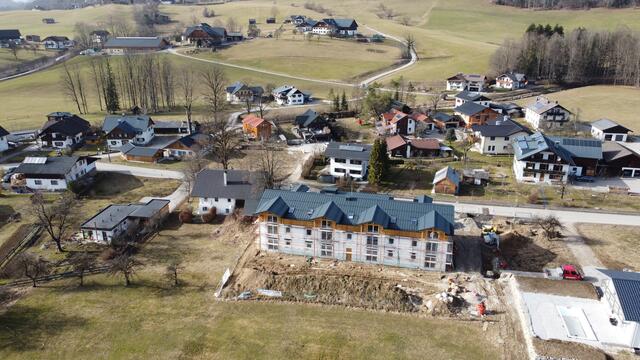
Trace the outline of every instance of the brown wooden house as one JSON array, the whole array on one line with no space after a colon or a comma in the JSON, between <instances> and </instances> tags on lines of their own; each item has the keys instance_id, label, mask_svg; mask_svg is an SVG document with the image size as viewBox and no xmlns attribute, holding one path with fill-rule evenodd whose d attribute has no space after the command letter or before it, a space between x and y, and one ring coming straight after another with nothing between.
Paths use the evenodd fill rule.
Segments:
<instances>
[{"instance_id":1,"label":"brown wooden house","mask_svg":"<svg viewBox=\"0 0 640 360\"><path fill-rule=\"evenodd\" d=\"M459 193L460 187L460 178L457 172L451 167L447 166L447 167L441 169L435 174L433 182L433 193L437 193L455 195Z\"/></svg>"},{"instance_id":2,"label":"brown wooden house","mask_svg":"<svg viewBox=\"0 0 640 360\"><path fill-rule=\"evenodd\" d=\"M454 113L462 118L465 123L465 127L469 128L474 125L485 125L488 121L495 120L500 114L494 110L490 108L476 103L470 102L465 102L465 103L455 108L454 109Z\"/></svg>"},{"instance_id":3,"label":"brown wooden house","mask_svg":"<svg viewBox=\"0 0 640 360\"><path fill-rule=\"evenodd\" d=\"M242 120L243 126L243 131L245 135L249 138L254 140L265 141L269 140L271 136L272 130L272 124L268 121L254 115L248 115Z\"/></svg>"}]
</instances>

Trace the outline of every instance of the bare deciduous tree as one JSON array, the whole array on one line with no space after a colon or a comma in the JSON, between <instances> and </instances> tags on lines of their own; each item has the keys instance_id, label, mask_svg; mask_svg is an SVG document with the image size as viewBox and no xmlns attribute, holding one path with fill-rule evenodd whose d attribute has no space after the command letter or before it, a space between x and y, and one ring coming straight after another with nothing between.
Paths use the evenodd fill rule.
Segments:
<instances>
[{"instance_id":1,"label":"bare deciduous tree","mask_svg":"<svg viewBox=\"0 0 640 360\"><path fill-rule=\"evenodd\" d=\"M50 204L46 201L42 194L38 192L31 196L31 210L36 217L38 222L45 230L50 237L55 243L59 252L63 252L62 243L63 239L67 235L70 228L72 216L72 210L74 209L76 200L73 194L67 191L61 197Z\"/></svg>"},{"instance_id":2,"label":"bare deciduous tree","mask_svg":"<svg viewBox=\"0 0 640 360\"><path fill-rule=\"evenodd\" d=\"M80 280L80 284L81 288L84 284L84 277L86 272L91 269L94 263L94 259L86 252L83 252L71 258L70 262L74 271L78 273L78 276Z\"/></svg>"},{"instance_id":3,"label":"bare deciduous tree","mask_svg":"<svg viewBox=\"0 0 640 360\"><path fill-rule=\"evenodd\" d=\"M50 263L41 257L37 257L31 254L25 253L18 256L18 262L23 271L24 276L32 280L32 287L37 287L37 278L47 275L50 271Z\"/></svg>"},{"instance_id":4,"label":"bare deciduous tree","mask_svg":"<svg viewBox=\"0 0 640 360\"><path fill-rule=\"evenodd\" d=\"M130 254L126 252L122 253L111 260L110 265L110 273L115 276L120 274L124 276L125 280L125 286L130 286L132 278L135 274L138 268L143 265L143 264Z\"/></svg>"},{"instance_id":5,"label":"bare deciduous tree","mask_svg":"<svg viewBox=\"0 0 640 360\"><path fill-rule=\"evenodd\" d=\"M203 124L203 130L211 136L210 151L216 161L221 163L225 170L229 169L229 164L233 153L236 149L241 141L242 137L238 131L229 127L225 119L217 118L219 119L214 118L213 120Z\"/></svg>"},{"instance_id":6,"label":"bare deciduous tree","mask_svg":"<svg viewBox=\"0 0 640 360\"><path fill-rule=\"evenodd\" d=\"M180 261L178 260L173 260L167 267L166 272L165 274L167 278L172 284L175 287L179 285L179 279L178 275L180 271L182 271L183 267Z\"/></svg>"},{"instance_id":7,"label":"bare deciduous tree","mask_svg":"<svg viewBox=\"0 0 640 360\"><path fill-rule=\"evenodd\" d=\"M191 193L194 184L198 173L207 167L207 165L209 162L206 158L207 144L202 144L205 146L199 145L198 148L188 160L184 162L185 166L183 168L184 180L187 186L188 193ZM191 200L189 197L189 201Z\"/></svg>"},{"instance_id":8,"label":"bare deciduous tree","mask_svg":"<svg viewBox=\"0 0 640 360\"><path fill-rule=\"evenodd\" d=\"M210 108L213 115L214 121L217 121L220 114L226 107L226 91L227 79L223 70L217 66L213 66L206 69L202 74L202 79L205 90L203 95Z\"/></svg>"},{"instance_id":9,"label":"bare deciduous tree","mask_svg":"<svg viewBox=\"0 0 640 360\"><path fill-rule=\"evenodd\" d=\"M188 125L190 134L192 130L192 109L194 100L195 74L191 68L185 68L181 73L179 80L179 86L181 91L183 107L185 111Z\"/></svg>"},{"instance_id":10,"label":"bare deciduous tree","mask_svg":"<svg viewBox=\"0 0 640 360\"><path fill-rule=\"evenodd\" d=\"M549 240L556 238L561 230L565 229L565 227L555 215L551 215L544 217L535 217L532 222L541 229L544 233L546 238Z\"/></svg>"},{"instance_id":11,"label":"bare deciduous tree","mask_svg":"<svg viewBox=\"0 0 640 360\"><path fill-rule=\"evenodd\" d=\"M427 100L427 104L429 108L432 112L433 113L437 112L439 104L443 100L444 94L440 92L437 93L433 94L432 94L428 96Z\"/></svg>"},{"instance_id":12,"label":"bare deciduous tree","mask_svg":"<svg viewBox=\"0 0 640 360\"><path fill-rule=\"evenodd\" d=\"M68 67L66 61L63 64L63 69L61 85L63 88L63 93L74 102L77 107L79 113L82 114L82 109L81 102L77 87L75 73L78 69L72 70Z\"/></svg>"},{"instance_id":13,"label":"bare deciduous tree","mask_svg":"<svg viewBox=\"0 0 640 360\"><path fill-rule=\"evenodd\" d=\"M280 155L274 148L270 147L265 144L262 148L260 156L259 171L262 177L261 182L261 189L272 189L278 187L283 179L282 169L284 164Z\"/></svg>"}]
</instances>

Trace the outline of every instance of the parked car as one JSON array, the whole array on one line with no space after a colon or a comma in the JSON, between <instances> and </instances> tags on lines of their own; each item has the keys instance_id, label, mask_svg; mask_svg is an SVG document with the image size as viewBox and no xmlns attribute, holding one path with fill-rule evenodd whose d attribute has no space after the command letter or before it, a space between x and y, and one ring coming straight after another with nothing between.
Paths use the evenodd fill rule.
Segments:
<instances>
[{"instance_id":1,"label":"parked car","mask_svg":"<svg viewBox=\"0 0 640 360\"><path fill-rule=\"evenodd\" d=\"M594 183L595 182L595 178L590 176L579 176L574 179L578 182Z\"/></svg>"},{"instance_id":2,"label":"parked car","mask_svg":"<svg viewBox=\"0 0 640 360\"><path fill-rule=\"evenodd\" d=\"M564 264L557 268L544 269L544 273L546 278L554 280L575 280L580 281L585 280L583 276L577 269L574 265Z\"/></svg>"}]
</instances>

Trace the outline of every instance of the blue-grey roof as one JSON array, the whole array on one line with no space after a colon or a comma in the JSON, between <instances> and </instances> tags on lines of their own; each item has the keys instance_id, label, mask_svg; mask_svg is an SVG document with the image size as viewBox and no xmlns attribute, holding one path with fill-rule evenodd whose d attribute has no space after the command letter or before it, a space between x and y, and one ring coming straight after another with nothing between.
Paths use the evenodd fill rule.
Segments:
<instances>
[{"instance_id":1,"label":"blue-grey roof","mask_svg":"<svg viewBox=\"0 0 640 360\"><path fill-rule=\"evenodd\" d=\"M445 179L449 179L453 184L459 185L460 181L460 178L458 174L452 167L448 166L445 167L437 171L435 175L433 180L433 184L435 184Z\"/></svg>"},{"instance_id":2,"label":"blue-grey roof","mask_svg":"<svg viewBox=\"0 0 640 360\"><path fill-rule=\"evenodd\" d=\"M417 201L398 200L388 195L378 194L335 192L330 193L306 192L297 192L282 190L265 190L256 209L255 214L266 212L289 219L298 220L311 220L321 218L327 218L344 225L376 224L386 229L409 231L420 231L433 228L441 230L448 234L453 234L454 228L454 207L451 205L435 204Z\"/></svg>"},{"instance_id":3,"label":"blue-grey roof","mask_svg":"<svg viewBox=\"0 0 640 360\"><path fill-rule=\"evenodd\" d=\"M146 157L152 157L162 150L156 147L142 146L137 146L130 142L128 142L120 147L121 153L129 156Z\"/></svg>"},{"instance_id":4,"label":"blue-grey roof","mask_svg":"<svg viewBox=\"0 0 640 360\"><path fill-rule=\"evenodd\" d=\"M436 120L444 122L448 122L454 120L453 116L452 115L440 112L438 112L432 117Z\"/></svg>"},{"instance_id":5,"label":"blue-grey roof","mask_svg":"<svg viewBox=\"0 0 640 360\"><path fill-rule=\"evenodd\" d=\"M170 200L158 199L153 199L145 204L113 204L106 207L98 213L81 225L81 229L92 230L110 230L129 218L150 218L154 216L162 209L169 204Z\"/></svg>"},{"instance_id":6,"label":"blue-grey roof","mask_svg":"<svg viewBox=\"0 0 640 360\"><path fill-rule=\"evenodd\" d=\"M16 168L15 173L29 174L34 175L58 175L60 176L65 175L70 172L72 168L78 161L86 158L88 162L93 162L97 159L89 157L69 156L61 156L57 157L47 157L43 158L37 157L26 157L24 161Z\"/></svg>"},{"instance_id":7,"label":"blue-grey roof","mask_svg":"<svg viewBox=\"0 0 640 360\"><path fill-rule=\"evenodd\" d=\"M255 199L259 197L259 188L258 173L241 170L226 170L227 176L227 181L225 185L224 176L225 170L219 170L205 169L198 173L191 192L191 196L205 198L229 198L238 200Z\"/></svg>"},{"instance_id":8,"label":"blue-grey roof","mask_svg":"<svg viewBox=\"0 0 640 360\"><path fill-rule=\"evenodd\" d=\"M465 90L455 95L457 96L454 97L459 98L468 101L473 101L471 102L480 101L486 101L490 100L490 99L480 93L476 92L472 92Z\"/></svg>"},{"instance_id":9,"label":"blue-grey roof","mask_svg":"<svg viewBox=\"0 0 640 360\"><path fill-rule=\"evenodd\" d=\"M350 159L357 160L368 161L371 153L372 145L368 144L358 144L335 142L330 142L327 147L325 154L326 157L331 158Z\"/></svg>"},{"instance_id":10,"label":"blue-grey roof","mask_svg":"<svg viewBox=\"0 0 640 360\"><path fill-rule=\"evenodd\" d=\"M291 191L298 192L306 192L310 190L310 188L306 185L298 183L299 184L294 184L291 189Z\"/></svg>"},{"instance_id":11,"label":"blue-grey roof","mask_svg":"<svg viewBox=\"0 0 640 360\"><path fill-rule=\"evenodd\" d=\"M601 269L597 270L610 277L616 291L624 316L625 320L629 321L640 322L640 272L631 272L611 270Z\"/></svg>"},{"instance_id":12,"label":"blue-grey roof","mask_svg":"<svg viewBox=\"0 0 640 360\"><path fill-rule=\"evenodd\" d=\"M294 121L295 124L302 128L306 128L313 124L317 120L322 118L318 113L311 109L307 109L302 115L297 115Z\"/></svg>"},{"instance_id":13,"label":"blue-grey roof","mask_svg":"<svg viewBox=\"0 0 640 360\"><path fill-rule=\"evenodd\" d=\"M107 40L104 46L106 48L140 48L159 49L165 47L167 43L163 38L159 37L115 37Z\"/></svg>"},{"instance_id":14,"label":"blue-grey roof","mask_svg":"<svg viewBox=\"0 0 640 360\"><path fill-rule=\"evenodd\" d=\"M554 141L540 132L537 132L528 136L519 136L514 141L514 154L517 160L521 160L538 153L545 151L551 152L558 156L567 163L571 165L575 165L572 154Z\"/></svg>"},{"instance_id":15,"label":"blue-grey roof","mask_svg":"<svg viewBox=\"0 0 640 360\"><path fill-rule=\"evenodd\" d=\"M357 30L358 26L357 22L352 18L344 18L340 19L336 18L326 18L322 21L329 25L337 28L340 30Z\"/></svg>"},{"instance_id":16,"label":"blue-grey roof","mask_svg":"<svg viewBox=\"0 0 640 360\"><path fill-rule=\"evenodd\" d=\"M475 132L479 132L483 137L504 137L523 132L530 135L531 131L529 129L505 116L505 117L499 120L489 121L483 125L473 125L471 129Z\"/></svg>"},{"instance_id":17,"label":"blue-grey roof","mask_svg":"<svg viewBox=\"0 0 640 360\"><path fill-rule=\"evenodd\" d=\"M249 89L256 96L262 95L264 91L262 87L256 86L249 86L240 81L238 81L226 88L226 92L231 94L235 94L239 91L243 89Z\"/></svg>"},{"instance_id":18,"label":"blue-grey roof","mask_svg":"<svg viewBox=\"0 0 640 360\"><path fill-rule=\"evenodd\" d=\"M1 126L0 127L0 137L3 137L9 135L10 133L5 129Z\"/></svg>"},{"instance_id":19,"label":"blue-grey roof","mask_svg":"<svg viewBox=\"0 0 640 360\"><path fill-rule=\"evenodd\" d=\"M470 116L478 113L488 108L484 106L470 101L468 101L461 105L455 108L454 107L454 112L459 113Z\"/></svg>"},{"instance_id":20,"label":"blue-grey roof","mask_svg":"<svg viewBox=\"0 0 640 360\"><path fill-rule=\"evenodd\" d=\"M604 118L593 122L591 124L592 127L598 129L602 131L604 131L616 128L614 129L621 132L619 133L627 133L631 131L631 130L619 124L614 121L609 119Z\"/></svg>"},{"instance_id":21,"label":"blue-grey roof","mask_svg":"<svg viewBox=\"0 0 640 360\"><path fill-rule=\"evenodd\" d=\"M272 92L274 94L285 94L289 93L292 89L295 89L295 87L291 85L283 85L279 87L274 89Z\"/></svg>"},{"instance_id":22,"label":"blue-grey roof","mask_svg":"<svg viewBox=\"0 0 640 360\"><path fill-rule=\"evenodd\" d=\"M559 107L570 113L567 109L562 106L558 104L558 102L551 101L545 97L538 97L534 103L528 105L526 108L538 114L542 114L556 107Z\"/></svg>"},{"instance_id":23,"label":"blue-grey roof","mask_svg":"<svg viewBox=\"0 0 640 360\"><path fill-rule=\"evenodd\" d=\"M548 138L555 143L555 144L570 153L572 157L577 158L597 159L598 160L602 159L602 141L595 139L553 137Z\"/></svg>"},{"instance_id":24,"label":"blue-grey roof","mask_svg":"<svg viewBox=\"0 0 640 360\"><path fill-rule=\"evenodd\" d=\"M134 134L138 131L143 132L154 123L148 115L110 115L105 117L102 128L103 132L107 134L114 130L116 128L120 128L126 133Z\"/></svg>"},{"instance_id":25,"label":"blue-grey roof","mask_svg":"<svg viewBox=\"0 0 640 360\"><path fill-rule=\"evenodd\" d=\"M214 37L223 38L227 36L226 28L220 27L213 27L206 23L201 23L194 26L187 27L183 35L188 38L194 30L201 30L208 34L209 36Z\"/></svg>"},{"instance_id":26,"label":"blue-grey roof","mask_svg":"<svg viewBox=\"0 0 640 360\"><path fill-rule=\"evenodd\" d=\"M525 74L521 73L515 73L511 72L509 73L505 73L497 77L499 78L503 77L507 77L511 79L512 81L517 82L522 82L526 80L526 78Z\"/></svg>"}]
</instances>

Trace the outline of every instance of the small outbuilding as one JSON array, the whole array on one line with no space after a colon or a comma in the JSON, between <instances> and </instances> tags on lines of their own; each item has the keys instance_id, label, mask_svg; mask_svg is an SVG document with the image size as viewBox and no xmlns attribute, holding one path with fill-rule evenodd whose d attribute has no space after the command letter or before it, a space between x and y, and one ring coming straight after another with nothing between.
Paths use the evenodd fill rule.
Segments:
<instances>
[{"instance_id":1,"label":"small outbuilding","mask_svg":"<svg viewBox=\"0 0 640 360\"><path fill-rule=\"evenodd\" d=\"M432 192L436 193L453 195L457 195L459 193L460 185L460 177L456 170L449 166L441 169L435 174L433 182L433 188Z\"/></svg>"}]
</instances>

